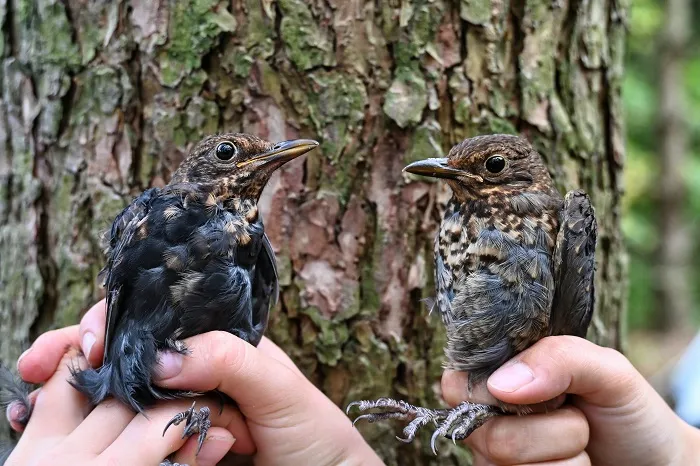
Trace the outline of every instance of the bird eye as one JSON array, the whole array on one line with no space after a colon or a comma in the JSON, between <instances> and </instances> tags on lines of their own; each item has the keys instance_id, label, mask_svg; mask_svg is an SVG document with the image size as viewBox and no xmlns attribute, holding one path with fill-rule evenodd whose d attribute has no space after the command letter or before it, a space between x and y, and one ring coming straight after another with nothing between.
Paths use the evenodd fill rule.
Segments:
<instances>
[{"instance_id":1,"label":"bird eye","mask_svg":"<svg viewBox=\"0 0 700 466\"><path fill-rule=\"evenodd\" d=\"M499 173L506 167L506 162L505 158L499 155L495 155L487 159L485 163L485 166L488 171L495 174Z\"/></svg>"},{"instance_id":2,"label":"bird eye","mask_svg":"<svg viewBox=\"0 0 700 466\"><path fill-rule=\"evenodd\" d=\"M216 149L216 155L218 159L222 160L227 161L234 157L236 153L236 149L232 144L227 142L223 142L218 145Z\"/></svg>"}]
</instances>

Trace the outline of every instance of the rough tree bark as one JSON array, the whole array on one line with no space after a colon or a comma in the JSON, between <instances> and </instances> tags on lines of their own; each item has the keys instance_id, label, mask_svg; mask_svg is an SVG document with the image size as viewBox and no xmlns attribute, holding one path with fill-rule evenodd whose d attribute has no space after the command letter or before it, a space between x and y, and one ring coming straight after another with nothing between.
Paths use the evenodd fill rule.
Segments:
<instances>
[{"instance_id":1,"label":"rough tree bark","mask_svg":"<svg viewBox=\"0 0 700 466\"><path fill-rule=\"evenodd\" d=\"M619 228L620 172L624 157L620 89L627 8L622 0L236 0L156 0L0 0L0 82L3 98L0 108L0 357L11 362L42 330L75 322L83 311L102 295L94 279L102 262L97 235L136 192L166 181L193 141L216 131L248 131L273 140L303 136L321 139L322 149L285 168L271 182L262 201L268 232L277 251L283 294L268 333L336 403L393 394L424 405L437 405L444 335L438 316L429 314L419 300L432 294L431 242L447 188L403 176L401 168L414 159L443 154L459 139L481 133L518 132L527 136L542 151L561 190L580 187L591 193L600 223L596 312L591 338L617 347L624 296L624 262ZM389 464L429 464L435 460L422 441L407 447L394 440L389 426L359 426ZM444 448L442 456L463 457L465 452Z\"/></svg>"}]
</instances>

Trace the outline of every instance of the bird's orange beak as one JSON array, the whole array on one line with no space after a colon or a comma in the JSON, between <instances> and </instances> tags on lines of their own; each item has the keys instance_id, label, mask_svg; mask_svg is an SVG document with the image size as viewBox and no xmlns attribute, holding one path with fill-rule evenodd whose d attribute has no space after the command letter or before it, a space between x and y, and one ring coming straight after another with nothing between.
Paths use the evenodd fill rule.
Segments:
<instances>
[{"instance_id":1,"label":"bird's orange beak","mask_svg":"<svg viewBox=\"0 0 700 466\"><path fill-rule=\"evenodd\" d=\"M247 160L237 163L238 168L254 163L262 162L262 166L273 162L277 165L281 165L290 161L310 151L319 145L318 141L306 139L285 141L275 144L270 151L264 153Z\"/></svg>"},{"instance_id":2,"label":"bird's orange beak","mask_svg":"<svg viewBox=\"0 0 700 466\"><path fill-rule=\"evenodd\" d=\"M454 179L465 177L475 179L479 181L484 181L481 177L465 171L449 166L447 158L431 158L414 162L405 167L403 171L419 175L437 178Z\"/></svg>"}]
</instances>

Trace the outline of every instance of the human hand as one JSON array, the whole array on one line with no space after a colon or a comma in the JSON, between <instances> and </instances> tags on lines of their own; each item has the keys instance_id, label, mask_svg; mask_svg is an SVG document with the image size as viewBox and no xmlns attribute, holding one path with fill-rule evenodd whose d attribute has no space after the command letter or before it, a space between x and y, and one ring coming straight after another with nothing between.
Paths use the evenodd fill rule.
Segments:
<instances>
[{"instance_id":1,"label":"human hand","mask_svg":"<svg viewBox=\"0 0 700 466\"><path fill-rule=\"evenodd\" d=\"M158 373L158 385L170 388L184 387L197 391L221 390L235 400L246 419L252 442L257 447L256 464L278 464L281 458L290 464L382 464L342 411L308 381L283 351L266 338L255 348L230 334L223 332L210 332L184 341L192 353L185 357L172 353L162 353ZM23 379L36 384L45 380L55 371L67 338L82 341L83 352L93 366L99 366L102 360L105 317L104 303L100 302L90 310L81 321L80 328L67 328L42 335L20 359L18 369ZM236 410L227 406L224 413Z\"/></svg>"},{"instance_id":2,"label":"human hand","mask_svg":"<svg viewBox=\"0 0 700 466\"><path fill-rule=\"evenodd\" d=\"M177 451L174 456L174 461L192 466L213 466L232 448L235 432L245 439L247 429L241 415L230 410L219 415L217 399L201 401L212 409L212 429L199 455L195 460L196 438L185 440L174 430L163 435L163 427L173 414L190 406L187 400L170 401L162 403L148 411L148 417L137 415L129 408L113 400L105 401L92 410L85 398L68 383L71 367L87 368L87 361L73 348L66 353L58 353L57 370L32 397L34 408L29 422L20 440L5 463L6 466L34 464L50 464L54 466L73 465L103 465L124 464L150 466L158 464L173 451ZM248 437L246 449L252 450L252 441ZM74 333L77 338L77 326Z\"/></svg>"},{"instance_id":3,"label":"human hand","mask_svg":"<svg viewBox=\"0 0 700 466\"><path fill-rule=\"evenodd\" d=\"M543 339L505 364L489 378L486 389L474 394L480 402L493 403L493 397L510 404L533 404L570 394L574 395L570 404L547 414L497 417L489 421L471 435L465 442L475 451L476 465L493 464L504 465L542 463L549 465L632 465L667 466L700 464L700 432L686 424L676 415L622 354L614 350L598 346L581 338L569 336L557 336ZM466 373L446 371L442 379L443 396L451 406L466 400Z\"/></svg>"}]
</instances>

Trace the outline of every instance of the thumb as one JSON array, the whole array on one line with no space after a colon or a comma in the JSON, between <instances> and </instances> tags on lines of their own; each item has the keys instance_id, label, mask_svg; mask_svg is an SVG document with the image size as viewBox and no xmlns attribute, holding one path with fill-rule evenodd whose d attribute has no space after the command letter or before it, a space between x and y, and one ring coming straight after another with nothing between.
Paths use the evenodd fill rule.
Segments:
<instances>
[{"instance_id":1,"label":"thumb","mask_svg":"<svg viewBox=\"0 0 700 466\"><path fill-rule=\"evenodd\" d=\"M497 398L507 403L520 404L530 404L545 401L564 393L575 394L588 403L602 407L624 406L637 399L648 384L627 359L620 353L612 349L601 347L581 338L570 336L556 336L545 338L520 354L493 373L488 380L488 389Z\"/></svg>"},{"instance_id":2,"label":"thumb","mask_svg":"<svg viewBox=\"0 0 700 466\"><path fill-rule=\"evenodd\" d=\"M93 367L97 367L101 365L103 360L107 307L104 299L95 304L81 319L79 330L81 348L86 358Z\"/></svg>"},{"instance_id":3,"label":"thumb","mask_svg":"<svg viewBox=\"0 0 700 466\"><path fill-rule=\"evenodd\" d=\"M241 339L227 332L217 331L195 336L185 340L188 351L187 357L170 351L159 353L159 363L154 374L155 383L168 389L184 389L204 392L218 389L236 401L245 415L248 407L260 408L262 406L273 408L304 401L304 394L297 392L289 393L288 386L312 386L301 374L274 358L268 356Z\"/></svg>"}]
</instances>

